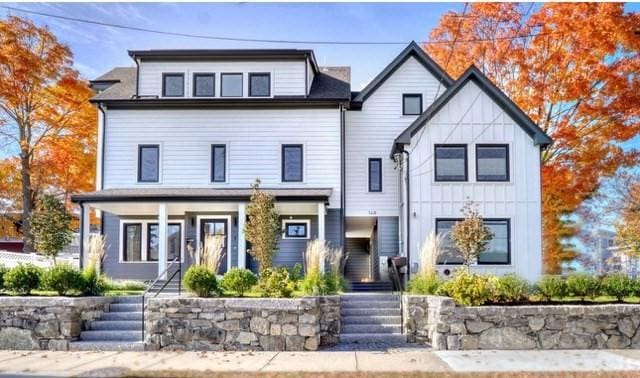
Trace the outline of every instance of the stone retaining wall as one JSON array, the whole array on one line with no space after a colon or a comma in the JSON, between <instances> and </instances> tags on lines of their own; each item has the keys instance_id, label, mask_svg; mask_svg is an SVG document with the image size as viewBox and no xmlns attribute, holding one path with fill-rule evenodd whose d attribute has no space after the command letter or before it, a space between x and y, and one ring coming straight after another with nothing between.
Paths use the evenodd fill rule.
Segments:
<instances>
[{"instance_id":1,"label":"stone retaining wall","mask_svg":"<svg viewBox=\"0 0 640 378\"><path fill-rule=\"evenodd\" d=\"M146 341L148 349L185 350L248 350L285 351L317 350L320 345L330 345L338 341L340 326L340 296L328 296L291 299L243 298L154 298L149 300L145 309L146 325Z\"/></svg>"},{"instance_id":2,"label":"stone retaining wall","mask_svg":"<svg viewBox=\"0 0 640 378\"><path fill-rule=\"evenodd\" d=\"M77 298L63 297L0 297L0 349L27 350L68 350L69 341L77 339L81 331L86 329L89 323L102 315L114 298L108 297L81 297Z\"/></svg>"},{"instance_id":3,"label":"stone retaining wall","mask_svg":"<svg viewBox=\"0 0 640 378\"><path fill-rule=\"evenodd\" d=\"M640 305L628 304L584 305L545 305L457 307L453 300L447 297L407 295L403 297L404 321L405 331L410 342L430 343L435 350L484 349L611 349L640 348Z\"/></svg>"}]
</instances>

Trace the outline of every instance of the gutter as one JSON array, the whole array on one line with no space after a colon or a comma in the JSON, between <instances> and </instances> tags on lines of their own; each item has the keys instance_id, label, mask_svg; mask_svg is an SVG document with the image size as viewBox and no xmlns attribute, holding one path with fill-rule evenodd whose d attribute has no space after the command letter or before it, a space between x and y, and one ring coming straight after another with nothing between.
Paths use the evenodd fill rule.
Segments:
<instances>
[{"instance_id":1,"label":"gutter","mask_svg":"<svg viewBox=\"0 0 640 378\"><path fill-rule=\"evenodd\" d=\"M340 112L340 127L341 139L340 151L341 157L341 194L340 198L341 206L341 221L340 225L341 231L341 242L343 250L346 248L346 163L345 159L346 151L345 144L346 146L346 133L345 124L346 110L342 104L339 108Z\"/></svg>"}]
</instances>

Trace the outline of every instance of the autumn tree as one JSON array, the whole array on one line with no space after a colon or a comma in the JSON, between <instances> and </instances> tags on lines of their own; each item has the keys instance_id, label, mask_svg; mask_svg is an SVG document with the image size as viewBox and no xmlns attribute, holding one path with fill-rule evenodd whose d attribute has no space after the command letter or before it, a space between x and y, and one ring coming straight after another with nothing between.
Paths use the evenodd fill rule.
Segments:
<instances>
[{"instance_id":1,"label":"autumn tree","mask_svg":"<svg viewBox=\"0 0 640 378\"><path fill-rule=\"evenodd\" d=\"M272 266L272 259L277 249L277 245L281 231L281 227L279 223L279 216L275 208L273 197L259 188L260 180L258 180L252 185L253 191L246 209L247 221L244 227L244 231L246 238L251 244L251 248L249 252L257 261L261 271Z\"/></svg>"},{"instance_id":2,"label":"autumn tree","mask_svg":"<svg viewBox=\"0 0 640 378\"><path fill-rule=\"evenodd\" d=\"M485 251L493 237L491 230L484 223L484 221L478 210L476 205L472 201L467 201L461 210L463 216L462 220L454 224L450 232L450 236L453 243L459 251L466 269L469 270L471 264L477 260L481 253Z\"/></svg>"},{"instance_id":3,"label":"autumn tree","mask_svg":"<svg viewBox=\"0 0 640 378\"><path fill-rule=\"evenodd\" d=\"M440 23L431 33L431 41L424 46L428 53L455 78L473 63L524 110L555 142L542 153L544 266L547 273L559 273L562 263L575 258L575 252L564 247L563 242L577 231L565 222L583 203L597 192L603 178L612 176L622 167L630 167L638 162L638 152L623 149L620 144L636 136L640 128L640 38L635 34L640 24L640 14L626 13L622 3L553 3L522 5L514 3L474 3L465 8L465 13L450 12L442 17Z\"/></svg>"},{"instance_id":4,"label":"autumn tree","mask_svg":"<svg viewBox=\"0 0 640 378\"><path fill-rule=\"evenodd\" d=\"M0 135L5 149L17 151L17 156L0 161L0 192L9 194L3 200L14 209L21 212L21 230L24 240L24 252L33 252L33 238L30 219L32 211L39 195L44 191L61 195L66 199L71 192L90 189L93 185L95 146L96 111L87 100L92 96L91 90L72 67L72 53L45 27L38 27L30 21L16 17L0 20Z\"/></svg>"}]
</instances>

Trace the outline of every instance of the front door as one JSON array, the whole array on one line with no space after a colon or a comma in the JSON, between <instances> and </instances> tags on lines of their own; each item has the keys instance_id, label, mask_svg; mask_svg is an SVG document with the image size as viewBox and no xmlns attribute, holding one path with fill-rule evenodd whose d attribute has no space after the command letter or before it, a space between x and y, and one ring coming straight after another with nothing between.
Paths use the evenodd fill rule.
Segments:
<instances>
[{"instance_id":1,"label":"front door","mask_svg":"<svg viewBox=\"0 0 640 378\"><path fill-rule=\"evenodd\" d=\"M228 220L224 218L209 218L205 219L201 219L200 228L200 242L204 244L205 236L208 235L217 235L223 237L224 246L222 251L223 255L218 274L224 274L227 270L228 248L227 244L228 238Z\"/></svg>"}]
</instances>

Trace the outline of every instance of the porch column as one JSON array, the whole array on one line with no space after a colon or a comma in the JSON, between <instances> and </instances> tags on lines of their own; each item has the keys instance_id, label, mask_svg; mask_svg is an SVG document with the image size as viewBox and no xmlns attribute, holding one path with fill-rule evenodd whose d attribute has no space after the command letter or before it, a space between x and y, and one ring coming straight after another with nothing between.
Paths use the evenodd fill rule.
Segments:
<instances>
[{"instance_id":1,"label":"porch column","mask_svg":"<svg viewBox=\"0 0 640 378\"><path fill-rule=\"evenodd\" d=\"M246 242L244 230L246 215L246 204L241 202L238 206L238 261L238 267L242 269L246 268Z\"/></svg>"},{"instance_id":2,"label":"porch column","mask_svg":"<svg viewBox=\"0 0 640 378\"><path fill-rule=\"evenodd\" d=\"M168 220L167 207L166 203L160 203L158 207L158 276L161 276L160 279L166 279L167 275L165 271L167 267L167 234Z\"/></svg>"},{"instance_id":3,"label":"porch column","mask_svg":"<svg viewBox=\"0 0 640 378\"><path fill-rule=\"evenodd\" d=\"M318 234L317 238L320 242L325 240L325 203L318 203L317 207L318 225ZM324 273L325 267L325 256L322 256L322 260L320 266L321 273Z\"/></svg>"},{"instance_id":4,"label":"porch column","mask_svg":"<svg viewBox=\"0 0 640 378\"><path fill-rule=\"evenodd\" d=\"M91 215L90 208L89 204L83 202L81 212L81 225L79 245L81 252L81 268L87 267L88 262L88 253L87 246L90 234L90 219Z\"/></svg>"}]
</instances>

